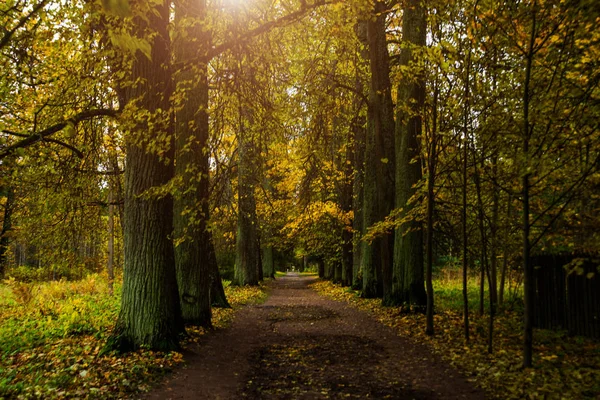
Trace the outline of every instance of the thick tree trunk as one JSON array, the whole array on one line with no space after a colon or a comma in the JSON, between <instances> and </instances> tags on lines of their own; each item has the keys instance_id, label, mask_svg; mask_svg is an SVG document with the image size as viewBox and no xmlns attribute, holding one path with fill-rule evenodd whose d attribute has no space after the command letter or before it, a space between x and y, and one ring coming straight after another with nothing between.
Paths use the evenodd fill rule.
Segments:
<instances>
[{"instance_id":1,"label":"thick tree trunk","mask_svg":"<svg viewBox=\"0 0 600 400\"><path fill-rule=\"evenodd\" d=\"M184 331L177 286L173 245L170 236L173 230L173 204L171 196L165 195L157 198L147 191L165 185L173 178L173 121L170 111L170 97L172 90L170 65L169 18L169 7L167 2L161 2L152 8L144 17L136 17L134 21L136 34L149 40L151 44L151 60L138 51L133 61L132 85L126 89L126 100L136 108L130 115L131 121L126 121L127 154L125 180L125 236L124 241L125 263L121 308L114 332L106 347L125 352L143 346L151 349L167 351L179 348L178 335ZM164 148L151 152L147 143L159 139Z\"/></svg>"},{"instance_id":2,"label":"thick tree trunk","mask_svg":"<svg viewBox=\"0 0 600 400\"><path fill-rule=\"evenodd\" d=\"M251 138L246 137L250 133L243 130L239 134L238 169L238 223L236 247L236 261L234 279L234 283L238 285L258 285L259 279L259 268L261 268L259 256L260 250L258 246L256 209L256 205L254 191L254 186L252 182L253 175L252 171L253 165L253 146L251 142Z\"/></svg>"},{"instance_id":3,"label":"thick tree trunk","mask_svg":"<svg viewBox=\"0 0 600 400\"><path fill-rule=\"evenodd\" d=\"M368 227L385 218L394 206L394 167L395 163L394 144L394 120L390 78L389 57L386 36L386 25L387 7L384 1L376 1L374 8L374 15L367 23L367 36L371 75L369 122L369 128L367 133L364 187L364 227ZM387 235L374 240L372 245L366 245L363 249L362 269L363 273L363 297L380 297L391 288L390 284L393 249L393 235Z\"/></svg>"},{"instance_id":4,"label":"thick tree trunk","mask_svg":"<svg viewBox=\"0 0 600 400\"><path fill-rule=\"evenodd\" d=\"M226 308L231 308L231 307L226 297L219 270L212 236L209 232L209 254L210 276L211 283L210 294L210 302L213 307Z\"/></svg>"},{"instance_id":5,"label":"thick tree trunk","mask_svg":"<svg viewBox=\"0 0 600 400\"><path fill-rule=\"evenodd\" d=\"M422 178L419 141L422 129L422 118L425 96L424 71L418 71L418 79L404 79L398 86L398 102L396 120L396 201L395 207L403 210L401 216L407 216L415 205L409 201L416 192L415 186ZM399 305L407 303L422 309L426 306L427 300L424 283L423 234L421 223L416 221L408 221L396 229L394 251L394 263L392 283L392 291L386 303L390 305ZM417 50L425 46L426 30L426 11L419 1L411 0L406 3L403 16L403 41L409 46L401 51L401 65L408 66L417 60L413 48Z\"/></svg>"},{"instance_id":6,"label":"thick tree trunk","mask_svg":"<svg viewBox=\"0 0 600 400\"><path fill-rule=\"evenodd\" d=\"M12 214L15 198L14 189L10 186L5 186L2 191L6 196L6 200L4 208L4 212L2 230L0 237L0 280L5 276L7 264L7 254L10 242L10 232L12 229Z\"/></svg>"},{"instance_id":7,"label":"thick tree trunk","mask_svg":"<svg viewBox=\"0 0 600 400\"><path fill-rule=\"evenodd\" d=\"M175 174L179 184L174 199L174 236L176 241L175 257L183 320L187 323L202 326L211 326L209 250L209 236L207 231L209 187L208 176L208 137L209 133L207 64L201 63L192 68L187 67L175 74L176 90L176 155ZM176 27L175 56L178 63L187 63L199 52L204 52L208 49L210 41L204 27L206 8L205 0L177 0L175 12L175 23Z\"/></svg>"},{"instance_id":8,"label":"thick tree trunk","mask_svg":"<svg viewBox=\"0 0 600 400\"><path fill-rule=\"evenodd\" d=\"M274 251L272 246L268 246L262 249L262 263L263 277L268 278L275 278L274 255Z\"/></svg>"}]
</instances>

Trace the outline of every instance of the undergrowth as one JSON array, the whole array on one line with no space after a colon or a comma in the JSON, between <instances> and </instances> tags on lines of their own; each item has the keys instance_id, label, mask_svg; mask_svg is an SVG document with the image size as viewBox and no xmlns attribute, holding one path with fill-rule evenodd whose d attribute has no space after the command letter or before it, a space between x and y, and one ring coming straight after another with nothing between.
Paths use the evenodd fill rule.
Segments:
<instances>
[{"instance_id":1,"label":"undergrowth","mask_svg":"<svg viewBox=\"0 0 600 400\"><path fill-rule=\"evenodd\" d=\"M493 352L488 355L488 315L479 316L475 309L477 288L474 284L469 287L470 298L473 302L470 309L470 343L465 343L462 310L462 290L460 281L443 281L433 282L436 291L435 336L425 335L425 314L401 314L398 308L382 307L380 299L363 299L356 292L325 281L319 281L312 285L318 292L336 300L343 301L371 313L381 322L395 329L401 335L426 344L493 396L503 399L565 399L600 398L600 343L591 339L568 336L566 332L557 332L546 330L534 330L534 368L523 369L521 365L522 338L521 334L522 320L518 297L509 303L510 307L496 315Z\"/></svg>"},{"instance_id":2,"label":"undergrowth","mask_svg":"<svg viewBox=\"0 0 600 400\"><path fill-rule=\"evenodd\" d=\"M75 282L58 281L41 284L25 283L9 280L0 286L0 398L127 398L149 390L153 382L184 360L179 352L162 353L144 349L120 356L113 354L98 356L117 318L120 302L120 285L116 284L114 296L109 293L106 279L98 275L92 275L81 281ZM237 306L263 300L266 295L263 287L234 287L226 285L225 292L233 309L213 309L213 323L215 327L224 327L230 322ZM188 327L189 337L183 345L196 341L207 331L198 327Z\"/></svg>"}]
</instances>

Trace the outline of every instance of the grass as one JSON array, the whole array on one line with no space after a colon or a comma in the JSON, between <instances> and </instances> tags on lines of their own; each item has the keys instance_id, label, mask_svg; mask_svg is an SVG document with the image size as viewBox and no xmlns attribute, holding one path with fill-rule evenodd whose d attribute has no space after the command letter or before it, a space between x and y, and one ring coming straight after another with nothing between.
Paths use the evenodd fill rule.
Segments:
<instances>
[{"instance_id":1,"label":"grass","mask_svg":"<svg viewBox=\"0 0 600 400\"><path fill-rule=\"evenodd\" d=\"M102 276L92 275L79 282L52 282L40 284L24 284L12 280L0 286L0 398L43 398L47 399L73 397L86 398L129 398L149 390L153 382L184 360L178 352L163 353L144 349L121 356L114 354L99 357L99 352L111 331L118 314L120 299L120 285L116 284L114 296L109 294L107 282ZM243 305L264 300L266 296L264 287L234 287L227 284L225 290L233 309L213 309L213 324L217 327L224 327L232 320L235 310ZM198 340L206 331L198 327L188 327L189 338L183 345Z\"/></svg>"},{"instance_id":2,"label":"grass","mask_svg":"<svg viewBox=\"0 0 600 400\"><path fill-rule=\"evenodd\" d=\"M363 299L355 292L322 280L313 285L317 291L334 299L347 302L356 307L371 313L384 324L393 328L401 335L428 345L450 363L460 369L493 397L504 399L600 399L600 343L592 339L568 336L565 332L536 329L534 333L534 368L525 369L521 367L522 331L522 313L518 293L496 317L493 351L488 354L488 315L480 316L477 311L479 286L476 278L469 280L468 290L470 305L470 343L465 343L462 310L462 282L457 279L438 279L434 282L436 311L434 321L436 333L433 337L425 335L425 316L421 314L401 314L397 308L383 307L379 299Z\"/></svg>"}]
</instances>

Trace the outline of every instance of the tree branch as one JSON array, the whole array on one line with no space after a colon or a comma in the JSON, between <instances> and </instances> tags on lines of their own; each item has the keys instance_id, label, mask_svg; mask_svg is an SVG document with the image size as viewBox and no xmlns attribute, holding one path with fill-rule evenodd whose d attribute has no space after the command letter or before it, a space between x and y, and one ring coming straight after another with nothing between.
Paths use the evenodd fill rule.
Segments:
<instances>
[{"instance_id":1,"label":"tree branch","mask_svg":"<svg viewBox=\"0 0 600 400\"><path fill-rule=\"evenodd\" d=\"M56 139L50 138L42 138L41 141L53 143L60 145L69 149L74 153L80 158L84 158L84 154L79 150L73 146L71 145ZM14 132L8 130L4 130L1 132L15 136L27 138L29 138L30 135L23 134Z\"/></svg>"},{"instance_id":2,"label":"tree branch","mask_svg":"<svg viewBox=\"0 0 600 400\"><path fill-rule=\"evenodd\" d=\"M253 29L244 32L240 32L238 36L228 41L213 47L203 56L198 59L191 61L190 64L195 64L199 61L204 62L208 62L217 56L232 48L236 45L243 44L260 35L268 32L278 27L282 27L295 22L305 16L308 12L320 7L340 2L342 0L318 0L312 4L307 4L303 1L301 8L284 16L271 21L269 21Z\"/></svg>"},{"instance_id":3,"label":"tree branch","mask_svg":"<svg viewBox=\"0 0 600 400\"><path fill-rule=\"evenodd\" d=\"M30 13L22 17L17 24L13 29L4 33L4 35L0 41L0 49L6 46L9 42L11 38L17 30L24 26L30 18L34 16L49 0L42 0L37 4L35 5Z\"/></svg>"},{"instance_id":4,"label":"tree branch","mask_svg":"<svg viewBox=\"0 0 600 400\"><path fill-rule=\"evenodd\" d=\"M116 117L119 112L111 109L99 109L97 110L92 110L84 111L76 115L69 119L45 129L39 132L29 135L24 139L4 149L0 153L0 160L1 160L15 152L18 149L27 147L40 141L47 140L49 136L62 130L70 124L75 125L83 121L89 120L99 116L103 116Z\"/></svg>"}]
</instances>

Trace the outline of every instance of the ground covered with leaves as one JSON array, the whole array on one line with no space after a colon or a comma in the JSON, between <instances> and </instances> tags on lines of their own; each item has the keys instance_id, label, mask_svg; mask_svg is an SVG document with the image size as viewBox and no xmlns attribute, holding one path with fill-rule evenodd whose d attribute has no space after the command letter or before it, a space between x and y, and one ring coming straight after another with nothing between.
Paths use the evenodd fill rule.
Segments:
<instances>
[{"instance_id":1,"label":"ground covered with leaves","mask_svg":"<svg viewBox=\"0 0 600 400\"><path fill-rule=\"evenodd\" d=\"M312 285L318 292L336 300L344 301L373 314L380 322L395 329L401 336L410 338L416 342L428 344L436 353L467 374L470 378L489 393L503 399L561 399L600 398L600 343L590 339L568 336L567 332L556 332L536 329L534 336L534 368L526 369L521 368L521 313L517 310L504 310L496 317L493 352L488 354L488 317L471 313L470 344L465 344L459 282L436 281L436 295L435 336L425 335L425 316L421 314L403 314L396 308L382 307L379 299L361 299L358 292L338 286L326 281L320 281Z\"/></svg>"},{"instance_id":2,"label":"ground covered with leaves","mask_svg":"<svg viewBox=\"0 0 600 400\"><path fill-rule=\"evenodd\" d=\"M117 318L120 301L120 286L116 284L114 295L109 293L106 280L97 274L77 282L53 282L42 284L27 284L11 280L0 286L0 398L118 398L127 398L148 390L156 380L183 362L182 354L177 352L165 353L142 350L124 355L109 354L98 356ZM233 309L215 309L213 322L216 327L224 327L230 322L236 307L264 299L265 291L263 287L256 288L227 286L225 290ZM183 346L184 350L189 343L198 341L205 332L202 328L189 327L189 337Z\"/></svg>"},{"instance_id":3,"label":"ground covered with leaves","mask_svg":"<svg viewBox=\"0 0 600 400\"><path fill-rule=\"evenodd\" d=\"M317 280L316 276L290 273L269 284L269 295L265 303L244 307L227 329L203 336L198 346L185 354L187 363L149 395L148 399L254 399L259 400L307 399L376 398L432 400L483 400L484 394L439 357L435 356L426 346L415 344L397 335L393 329L383 325L370 315L343 302L333 301L311 289L309 285Z\"/></svg>"}]
</instances>

